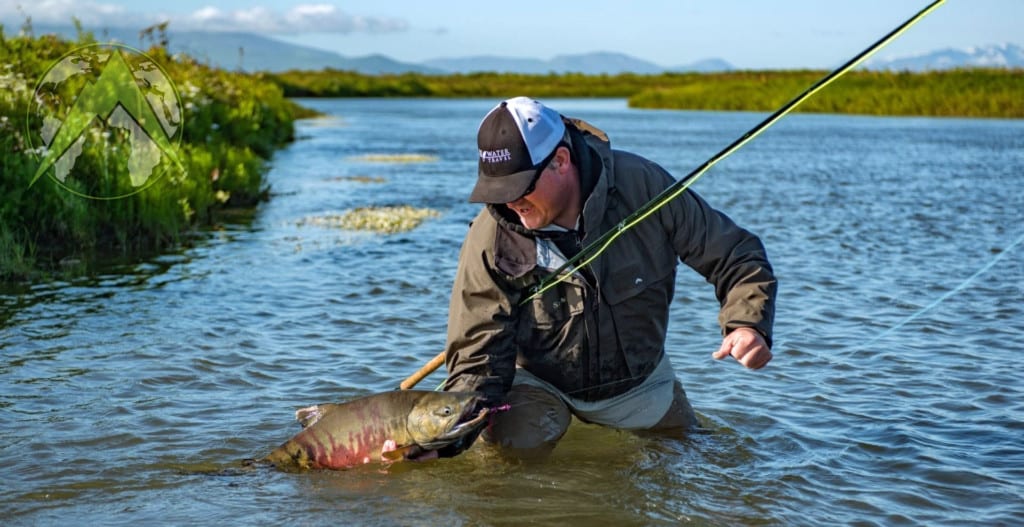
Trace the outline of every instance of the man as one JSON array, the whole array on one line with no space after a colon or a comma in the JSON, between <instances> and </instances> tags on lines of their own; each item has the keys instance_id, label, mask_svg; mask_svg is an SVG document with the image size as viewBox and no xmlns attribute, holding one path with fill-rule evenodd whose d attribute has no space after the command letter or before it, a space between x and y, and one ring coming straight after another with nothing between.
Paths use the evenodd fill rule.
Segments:
<instances>
[{"instance_id":1,"label":"man","mask_svg":"<svg viewBox=\"0 0 1024 527\"><path fill-rule=\"evenodd\" d=\"M502 102L488 113L478 129L479 172L469 201L487 204L471 225L461 251L450 303L446 356L448 375L445 390L481 390L492 404L510 403L511 410L495 414L483 439L511 449L550 448L566 431L573 415L584 421L627 430L684 430L698 425L693 411L664 351L669 309L674 291L676 265L680 259L715 286L724 338L713 358L733 357L748 368L759 369L769 362L776 281L760 240L711 207L693 192L686 192L622 235L591 263L552 288L531 297L531 289L566 261L675 181L663 168L637 155L612 149L605 133L582 121L566 118L533 99L518 97Z\"/></svg>"}]
</instances>

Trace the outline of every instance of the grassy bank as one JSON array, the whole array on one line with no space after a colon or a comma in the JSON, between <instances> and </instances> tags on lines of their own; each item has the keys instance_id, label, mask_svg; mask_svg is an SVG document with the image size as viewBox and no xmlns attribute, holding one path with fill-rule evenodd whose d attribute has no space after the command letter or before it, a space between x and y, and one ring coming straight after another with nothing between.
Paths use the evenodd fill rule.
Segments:
<instances>
[{"instance_id":1,"label":"grassy bank","mask_svg":"<svg viewBox=\"0 0 1024 527\"><path fill-rule=\"evenodd\" d=\"M539 75L484 73L441 75L426 75L409 73L396 75L366 75L348 71L326 69L321 71L291 71L268 75L270 79L279 84L288 97L502 97L526 93L539 97L626 97L652 86L673 86L677 81L674 75L650 76L627 74L612 76L594 76L578 74L557 74Z\"/></svg>"},{"instance_id":2,"label":"grassy bank","mask_svg":"<svg viewBox=\"0 0 1024 527\"><path fill-rule=\"evenodd\" d=\"M820 113L839 113L877 115L985 117L1024 118L1024 71L977 69L920 73L898 72L853 72L842 77L803 103L796 111ZM793 71L789 72L739 72L708 76L704 81L694 80L679 86L646 89L630 97L630 106L644 108L762 111L767 113L780 107L823 77L827 72L813 71Z\"/></svg>"},{"instance_id":3,"label":"grassy bank","mask_svg":"<svg viewBox=\"0 0 1024 527\"><path fill-rule=\"evenodd\" d=\"M825 76L825 71L747 71L709 74L691 73L651 75L594 75L566 74L532 75L485 73L462 75L426 75L412 74L371 76L342 71L328 70L319 72L293 71L268 76L290 96L337 97L478 97L501 98L522 94L538 97L628 97L630 106L640 108L764 111L774 110ZM797 111L864 114L1024 118L1024 70L973 69L922 73L857 71L845 75L802 105Z\"/></svg>"},{"instance_id":4,"label":"grassy bank","mask_svg":"<svg viewBox=\"0 0 1024 527\"><path fill-rule=\"evenodd\" d=\"M293 121L305 111L285 98L280 87L264 78L210 68L184 56L171 57L158 45L145 52L164 69L177 88L183 107L179 154L185 170L171 170L143 190L119 199L90 199L76 194L115 196L133 192L127 168L130 149L127 136L92 126L84 136L72 173L61 186L51 177L41 177L31 185L40 161L25 130L39 130L43 119L29 110L36 82L63 54L94 41L90 34L81 34L76 42L63 41L48 35L39 37L9 36L0 28L0 238L0 279L23 277L69 257L79 260L95 253L159 249L176 243L183 232L212 220L216 211L227 207L252 205L266 196L267 189L263 179L266 163L275 149L293 138Z\"/></svg>"}]
</instances>

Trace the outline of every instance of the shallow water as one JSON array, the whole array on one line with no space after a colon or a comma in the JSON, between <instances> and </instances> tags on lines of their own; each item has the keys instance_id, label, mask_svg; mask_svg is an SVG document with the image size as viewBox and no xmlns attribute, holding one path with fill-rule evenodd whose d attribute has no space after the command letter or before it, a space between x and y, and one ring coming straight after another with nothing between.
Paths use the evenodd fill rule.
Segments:
<instances>
[{"instance_id":1,"label":"shallow water","mask_svg":"<svg viewBox=\"0 0 1024 527\"><path fill-rule=\"evenodd\" d=\"M1017 357L1024 348L1024 245L1024 188L1024 121L791 115L715 168L694 186L708 201L763 237L780 281L774 362L757 373L709 357L719 342L713 293L700 277L682 267L667 348L708 433L680 440L646 438L576 423L551 456L543 461L510 460L479 446L452 460L301 474L242 468L241 459L262 456L297 430L291 414L296 407L392 389L442 348L449 290L461 240L477 207L464 202L475 176L475 126L495 100L314 100L304 102L334 117L301 122L298 140L273 160L271 202L201 234L193 247L136 262L98 264L88 276L3 286L0 302L0 512L4 524L269 524L642 525L708 524L1013 525L1024 523L1024 385ZM564 114L586 118L609 132L616 146L647 155L681 177L762 119L762 114L629 110L622 100L549 100ZM402 204L437 209L441 214L407 234L377 235L318 226L301 220L363 206ZM375 155L419 154L422 162L382 163ZM430 389L443 379L438 371L419 386Z\"/></svg>"}]
</instances>

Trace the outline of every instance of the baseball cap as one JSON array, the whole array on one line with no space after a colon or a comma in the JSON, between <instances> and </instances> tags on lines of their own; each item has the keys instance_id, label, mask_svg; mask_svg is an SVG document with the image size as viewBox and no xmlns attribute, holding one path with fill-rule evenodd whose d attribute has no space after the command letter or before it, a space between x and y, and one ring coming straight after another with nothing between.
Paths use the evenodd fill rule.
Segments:
<instances>
[{"instance_id":1,"label":"baseball cap","mask_svg":"<svg viewBox=\"0 0 1024 527\"><path fill-rule=\"evenodd\" d=\"M478 178L469 198L470 202L499 204L514 201L524 194L544 160L552 153L562 140L566 129L561 117L557 112L535 100L527 97L515 97L501 102L487 114L481 123L478 132Z\"/></svg>"}]
</instances>

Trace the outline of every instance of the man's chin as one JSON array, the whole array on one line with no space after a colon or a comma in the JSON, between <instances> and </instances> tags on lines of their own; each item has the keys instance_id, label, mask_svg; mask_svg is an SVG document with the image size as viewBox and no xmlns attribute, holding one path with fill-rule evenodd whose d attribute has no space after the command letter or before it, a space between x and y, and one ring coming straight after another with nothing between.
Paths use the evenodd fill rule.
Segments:
<instances>
[{"instance_id":1,"label":"man's chin","mask_svg":"<svg viewBox=\"0 0 1024 527\"><path fill-rule=\"evenodd\" d=\"M519 216L520 221L523 226L529 229L534 230L546 227L550 224L550 222L546 223L532 216L525 218L523 216Z\"/></svg>"}]
</instances>

